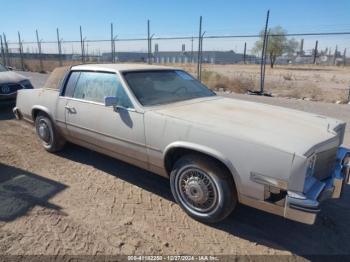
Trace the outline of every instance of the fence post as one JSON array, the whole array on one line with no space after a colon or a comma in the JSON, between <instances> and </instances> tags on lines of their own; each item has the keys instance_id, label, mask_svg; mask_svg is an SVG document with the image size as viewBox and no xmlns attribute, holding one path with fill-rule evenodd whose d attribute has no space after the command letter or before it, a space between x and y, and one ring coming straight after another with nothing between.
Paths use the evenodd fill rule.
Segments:
<instances>
[{"instance_id":1,"label":"fence post","mask_svg":"<svg viewBox=\"0 0 350 262\"><path fill-rule=\"evenodd\" d=\"M7 66L6 65L6 61L5 56L3 42L1 34L0 37L1 51L2 61L3 65Z\"/></svg>"},{"instance_id":2,"label":"fence post","mask_svg":"<svg viewBox=\"0 0 350 262\"><path fill-rule=\"evenodd\" d=\"M61 42L59 33L59 29L58 28L56 29L57 37L58 52L59 54L59 65L62 66L62 53Z\"/></svg>"},{"instance_id":3,"label":"fence post","mask_svg":"<svg viewBox=\"0 0 350 262\"><path fill-rule=\"evenodd\" d=\"M200 43L200 68L199 73L200 71L199 77L200 82L202 78L202 70L203 54L203 42L204 36L206 32L204 31L202 35L201 34Z\"/></svg>"},{"instance_id":4,"label":"fence post","mask_svg":"<svg viewBox=\"0 0 350 262\"><path fill-rule=\"evenodd\" d=\"M343 55L343 65L346 66L346 53L347 49L345 47Z\"/></svg>"},{"instance_id":5,"label":"fence post","mask_svg":"<svg viewBox=\"0 0 350 262\"><path fill-rule=\"evenodd\" d=\"M199 28L198 45L198 52L197 56L198 54L197 61L197 78L200 82L201 78L201 44L202 28L202 16L200 16Z\"/></svg>"},{"instance_id":6,"label":"fence post","mask_svg":"<svg viewBox=\"0 0 350 262\"><path fill-rule=\"evenodd\" d=\"M36 30L36 35L38 48L40 63L40 69L42 73L44 71L43 68L42 54L41 45L41 40L39 40L38 30Z\"/></svg>"},{"instance_id":7,"label":"fence post","mask_svg":"<svg viewBox=\"0 0 350 262\"><path fill-rule=\"evenodd\" d=\"M5 33L3 33L4 42L5 50L5 54L6 64L7 66L11 66L10 62L9 53L8 45Z\"/></svg>"},{"instance_id":8,"label":"fence post","mask_svg":"<svg viewBox=\"0 0 350 262\"><path fill-rule=\"evenodd\" d=\"M336 65L336 61L338 49L338 48L337 44L334 52L333 61L333 65Z\"/></svg>"},{"instance_id":9,"label":"fence post","mask_svg":"<svg viewBox=\"0 0 350 262\"><path fill-rule=\"evenodd\" d=\"M148 47L148 64L151 64L151 46L150 31L150 20L147 20L147 31Z\"/></svg>"},{"instance_id":10,"label":"fence post","mask_svg":"<svg viewBox=\"0 0 350 262\"><path fill-rule=\"evenodd\" d=\"M194 55L193 46L193 42L194 40L192 35L191 42L191 62L193 65L194 61Z\"/></svg>"},{"instance_id":11,"label":"fence post","mask_svg":"<svg viewBox=\"0 0 350 262\"><path fill-rule=\"evenodd\" d=\"M266 45L267 31L269 19L269 16L270 10L268 10L267 13L265 27L264 32L263 45L261 58L260 75L260 94L262 95L264 92L264 84L265 74L264 76L265 71L264 66L265 68L265 61Z\"/></svg>"},{"instance_id":12,"label":"fence post","mask_svg":"<svg viewBox=\"0 0 350 262\"><path fill-rule=\"evenodd\" d=\"M115 59L114 48L114 36L113 27L113 23L111 23L111 29L110 27L111 31L111 62L114 63L115 63Z\"/></svg>"},{"instance_id":13,"label":"fence post","mask_svg":"<svg viewBox=\"0 0 350 262\"><path fill-rule=\"evenodd\" d=\"M23 47L21 39L20 33L18 30L18 34L19 48L20 55L21 67L22 71L24 71L25 67L24 69L24 64L23 51Z\"/></svg>"},{"instance_id":14,"label":"fence post","mask_svg":"<svg viewBox=\"0 0 350 262\"><path fill-rule=\"evenodd\" d=\"M81 49L81 60L83 64L85 63L84 52L84 43L82 33L82 28L80 25L80 33Z\"/></svg>"},{"instance_id":15,"label":"fence post","mask_svg":"<svg viewBox=\"0 0 350 262\"><path fill-rule=\"evenodd\" d=\"M314 55L313 64L316 64L316 59L318 51L318 40L316 40L314 52Z\"/></svg>"},{"instance_id":16,"label":"fence post","mask_svg":"<svg viewBox=\"0 0 350 262\"><path fill-rule=\"evenodd\" d=\"M264 93L264 87L265 79L266 73L265 75L266 69L267 53L267 49L269 40L270 32L270 28L269 30L266 37L265 48L264 62L263 69L263 75L262 73L263 78L262 81L263 85L263 89L262 96ZM270 58L271 60L271 57Z\"/></svg>"},{"instance_id":17,"label":"fence post","mask_svg":"<svg viewBox=\"0 0 350 262\"><path fill-rule=\"evenodd\" d=\"M243 56L244 64L246 64L246 49L247 45L245 41L244 48L244 55Z\"/></svg>"}]
</instances>

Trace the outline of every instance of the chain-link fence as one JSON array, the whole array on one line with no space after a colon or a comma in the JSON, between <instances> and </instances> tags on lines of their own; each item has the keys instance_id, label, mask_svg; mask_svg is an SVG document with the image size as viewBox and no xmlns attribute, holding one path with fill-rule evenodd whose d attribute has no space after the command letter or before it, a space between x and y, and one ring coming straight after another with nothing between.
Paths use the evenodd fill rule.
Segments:
<instances>
[{"instance_id":1,"label":"chain-link fence","mask_svg":"<svg viewBox=\"0 0 350 262\"><path fill-rule=\"evenodd\" d=\"M130 39L120 38L114 34L112 24L109 38L98 40L85 39L82 32L79 40L70 41L62 40L57 29L57 39L52 41L44 41L36 34L36 41L28 42L23 42L18 32L18 41L9 41L4 33L0 38L1 42L1 60L4 65L19 69L40 72L48 72L59 66L87 63L146 63L176 66L185 69L205 83L211 88L219 91L245 93L268 94L306 99L336 102L348 101L350 81L350 59L347 55L349 48L350 32L322 32L283 34L285 39L294 43L293 48L283 50L276 57L270 51L269 42L273 42L281 36L272 34L267 29L266 34L265 52L259 48L259 43L264 38L264 34L247 35L212 35L201 27L198 36L160 37L152 34L148 31L146 37Z\"/></svg>"}]
</instances>

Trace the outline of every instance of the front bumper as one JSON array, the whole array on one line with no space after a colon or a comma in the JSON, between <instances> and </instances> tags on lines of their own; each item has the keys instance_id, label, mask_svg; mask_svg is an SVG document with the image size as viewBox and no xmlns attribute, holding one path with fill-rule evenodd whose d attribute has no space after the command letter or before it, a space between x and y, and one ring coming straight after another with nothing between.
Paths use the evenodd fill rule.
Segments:
<instances>
[{"instance_id":1,"label":"front bumper","mask_svg":"<svg viewBox=\"0 0 350 262\"><path fill-rule=\"evenodd\" d=\"M17 92L13 92L15 93L7 94L1 94L0 92L0 101L3 101L16 100Z\"/></svg>"},{"instance_id":2,"label":"front bumper","mask_svg":"<svg viewBox=\"0 0 350 262\"><path fill-rule=\"evenodd\" d=\"M314 224L317 214L320 210L320 202L326 199L333 198L340 198L345 184L350 184L350 149L340 147L337 153L337 160L335 169L331 177L324 180L320 181L313 177L308 177L305 182L307 190L302 194L299 195L288 192L285 203L285 210L284 217L307 224Z\"/></svg>"}]
</instances>

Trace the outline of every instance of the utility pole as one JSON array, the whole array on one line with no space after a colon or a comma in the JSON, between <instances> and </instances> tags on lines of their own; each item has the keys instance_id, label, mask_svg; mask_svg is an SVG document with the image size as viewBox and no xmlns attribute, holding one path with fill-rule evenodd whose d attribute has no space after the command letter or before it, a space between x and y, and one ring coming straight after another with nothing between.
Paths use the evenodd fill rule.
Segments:
<instances>
[{"instance_id":1,"label":"utility pole","mask_svg":"<svg viewBox=\"0 0 350 262\"><path fill-rule=\"evenodd\" d=\"M61 42L59 33L59 29L58 28L56 29L57 37L58 52L59 54L59 65L61 66L63 65L62 60L62 53Z\"/></svg>"},{"instance_id":2,"label":"utility pole","mask_svg":"<svg viewBox=\"0 0 350 262\"><path fill-rule=\"evenodd\" d=\"M23 51L23 47L21 39L20 33L18 30L18 34L19 48L20 57L21 65L21 70L24 71L24 64Z\"/></svg>"},{"instance_id":3,"label":"utility pole","mask_svg":"<svg viewBox=\"0 0 350 262\"><path fill-rule=\"evenodd\" d=\"M199 28L198 45L198 49L197 66L197 78L200 82L201 78L201 44L202 40L201 42L202 32L202 16L200 16Z\"/></svg>"},{"instance_id":4,"label":"utility pole","mask_svg":"<svg viewBox=\"0 0 350 262\"><path fill-rule=\"evenodd\" d=\"M267 35L267 31L269 19L269 16L270 10L268 10L267 13L265 26L263 42L263 46L261 58L260 75L260 95L263 95L264 93L264 81L265 77L264 75L265 69L264 71L265 61L265 55L267 46L266 45Z\"/></svg>"},{"instance_id":5,"label":"utility pole","mask_svg":"<svg viewBox=\"0 0 350 262\"><path fill-rule=\"evenodd\" d=\"M82 33L82 28L80 25L80 33L81 49L81 60L83 64L85 63L84 52L84 43Z\"/></svg>"},{"instance_id":6,"label":"utility pole","mask_svg":"<svg viewBox=\"0 0 350 262\"><path fill-rule=\"evenodd\" d=\"M346 66L346 53L347 49L345 47L343 54L343 65Z\"/></svg>"},{"instance_id":7,"label":"utility pole","mask_svg":"<svg viewBox=\"0 0 350 262\"><path fill-rule=\"evenodd\" d=\"M316 64L316 59L318 51L318 40L316 40L314 52L314 55L313 64Z\"/></svg>"},{"instance_id":8,"label":"utility pole","mask_svg":"<svg viewBox=\"0 0 350 262\"><path fill-rule=\"evenodd\" d=\"M244 46L244 52L243 59L245 65L246 63L246 49L247 45L245 41Z\"/></svg>"},{"instance_id":9,"label":"utility pole","mask_svg":"<svg viewBox=\"0 0 350 262\"><path fill-rule=\"evenodd\" d=\"M41 40L39 40L38 30L36 30L36 34L38 49L39 55L40 65L40 69L42 73L44 71L43 68L42 52L41 47Z\"/></svg>"}]
</instances>

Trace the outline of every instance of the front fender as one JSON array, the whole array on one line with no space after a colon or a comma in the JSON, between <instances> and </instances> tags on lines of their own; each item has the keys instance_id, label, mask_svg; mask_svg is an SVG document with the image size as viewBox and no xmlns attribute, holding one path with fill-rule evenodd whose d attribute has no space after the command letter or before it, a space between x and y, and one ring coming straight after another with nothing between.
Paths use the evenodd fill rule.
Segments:
<instances>
[{"instance_id":1,"label":"front fender","mask_svg":"<svg viewBox=\"0 0 350 262\"><path fill-rule=\"evenodd\" d=\"M177 141L168 145L163 152L163 163L165 162L166 156L172 149L179 148L189 149L195 151L208 155L216 159L224 164L230 171L233 177L238 193L241 187L241 180L239 175L233 164L225 155L218 151L212 148L202 145L190 142L184 141Z\"/></svg>"}]
</instances>

